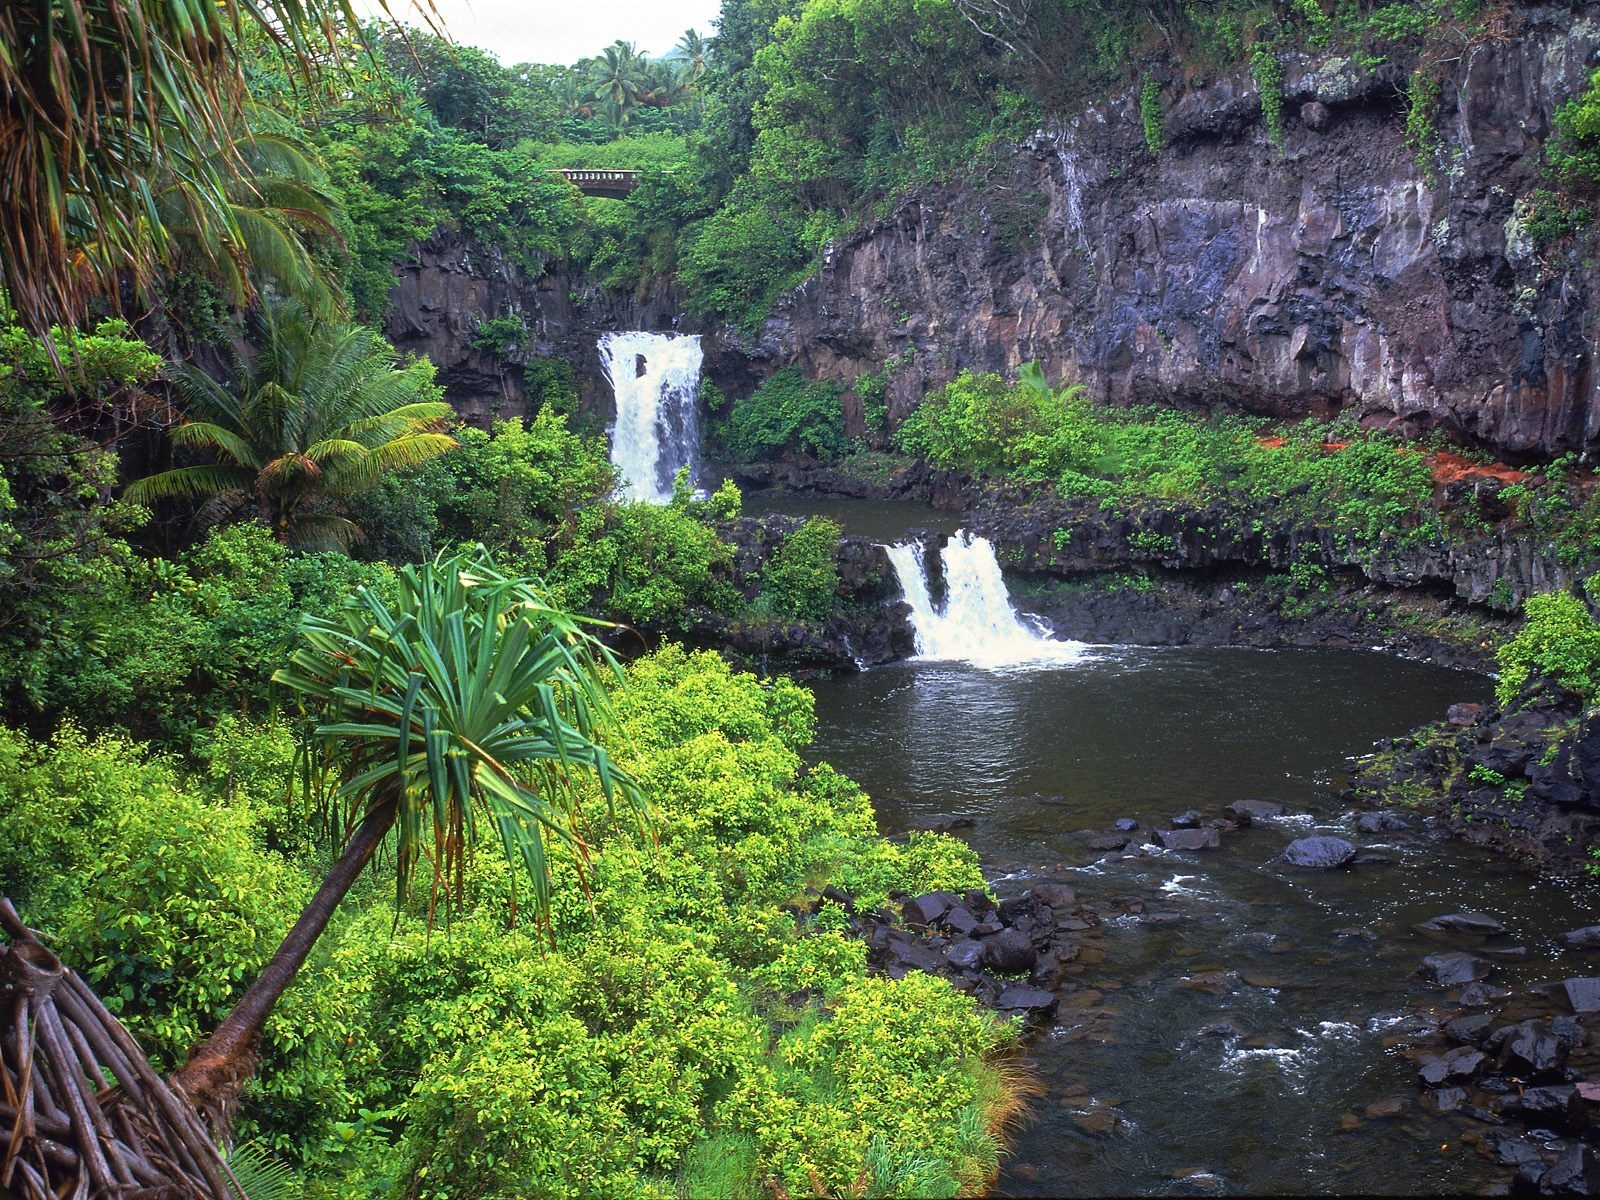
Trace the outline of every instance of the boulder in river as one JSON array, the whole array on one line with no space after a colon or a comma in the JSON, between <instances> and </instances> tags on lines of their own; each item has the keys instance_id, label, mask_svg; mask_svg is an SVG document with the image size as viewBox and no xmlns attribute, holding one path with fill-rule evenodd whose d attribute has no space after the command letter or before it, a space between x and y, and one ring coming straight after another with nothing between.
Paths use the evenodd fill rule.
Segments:
<instances>
[{"instance_id":1,"label":"boulder in river","mask_svg":"<svg viewBox=\"0 0 1600 1200\"><path fill-rule=\"evenodd\" d=\"M1437 1087L1449 1080L1469 1078L1480 1070L1488 1061L1487 1056L1471 1046L1462 1046L1448 1052L1444 1055L1425 1064L1418 1073L1423 1083L1431 1087Z\"/></svg>"},{"instance_id":2,"label":"boulder in river","mask_svg":"<svg viewBox=\"0 0 1600 1200\"><path fill-rule=\"evenodd\" d=\"M1358 832L1370 835L1401 831L1411 828L1411 822L1409 818L1401 814L1389 811L1362 812L1356 819L1355 825Z\"/></svg>"},{"instance_id":3,"label":"boulder in river","mask_svg":"<svg viewBox=\"0 0 1600 1200\"><path fill-rule=\"evenodd\" d=\"M1585 1013L1600 1012L1600 978L1590 977L1577 977L1564 980L1562 986L1575 1013Z\"/></svg>"},{"instance_id":4,"label":"boulder in river","mask_svg":"<svg viewBox=\"0 0 1600 1200\"><path fill-rule=\"evenodd\" d=\"M1155 835L1162 847L1168 849L1193 851L1219 848L1221 844L1220 834L1216 828L1175 828L1177 829L1157 831Z\"/></svg>"},{"instance_id":5,"label":"boulder in river","mask_svg":"<svg viewBox=\"0 0 1600 1200\"><path fill-rule=\"evenodd\" d=\"M1199 810L1189 809L1171 818L1171 825L1176 829L1192 829L1197 827L1203 819L1203 815Z\"/></svg>"},{"instance_id":6,"label":"boulder in river","mask_svg":"<svg viewBox=\"0 0 1600 1200\"><path fill-rule=\"evenodd\" d=\"M1026 934L1014 929L1006 929L982 940L980 962L987 968L1001 974L1016 974L1032 970L1036 960L1036 952L1031 940Z\"/></svg>"},{"instance_id":7,"label":"boulder in river","mask_svg":"<svg viewBox=\"0 0 1600 1200\"><path fill-rule=\"evenodd\" d=\"M1489 936L1501 935L1505 933L1505 927L1500 921L1486 914L1475 912L1459 912L1439 915L1422 922L1419 928L1432 932L1461 932Z\"/></svg>"},{"instance_id":8,"label":"boulder in river","mask_svg":"<svg viewBox=\"0 0 1600 1200\"><path fill-rule=\"evenodd\" d=\"M1569 948L1576 949L1600 949L1600 925L1592 925L1567 931L1559 935L1560 941Z\"/></svg>"},{"instance_id":9,"label":"boulder in river","mask_svg":"<svg viewBox=\"0 0 1600 1200\"><path fill-rule=\"evenodd\" d=\"M1247 799L1234 801L1223 808L1223 814L1243 827L1256 820L1280 818L1285 815L1286 809L1284 805L1276 801L1260 799Z\"/></svg>"},{"instance_id":10,"label":"boulder in river","mask_svg":"<svg viewBox=\"0 0 1600 1200\"><path fill-rule=\"evenodd\" d=\"M1020 1012L1045 1014L1054 1010L1057 1005L1057 998L1050 992L1037 987L1025 986L1011 986L1001 991L994 1006L1002 1012Z\"/></svg>"},{"instance_id":11,"label":"boulder in river","mask_svg":"<svg viewBox=\"0 0 1600 1200\"><path fill-rule=\"evenodd\" d=\"M1486 960L1461 952L1444 953L1425 957L1417 973L1429 982L1444 986L1452 986L1471 983L1485 978L1495 970L1494 965Z\"/></svg>"},{"instance_id":12,"label":"boulder in river","mask_svg":"<svg viewBox=\"0 0 1600 1200\"><path fill-rule=\"evenodd\" d=\"M1577 1144L1565 1148L1557 1159L1539 1177L1537 1185L1540 1195L1600 1195L1600 1158L1590 1146Z\"/></svg>"},{"instance_id":13,"label":"boulder in river","mask_svg":"<svg viewBox=\"0 0 1600 1200\"><path fill-rule=\"evenodd\" d=\"M1130 833L1139 829L1139 822L1131 818L1120 818L1113 822L1113 827L1120 832Z\"/></svg>"},{"instance_id":14,"label":"boulder in river","mask_svg":"<svg viewBox=\"0 0 1600 1200\"><path fill-rule=\"evenodd\" d=\"M1330 869L1344 866L1354 858L1358 848L1342 838L1322 835L1295 839L1286 846L1282 854L1283 861L1295 866L1316 869Z\"/></svg>"},{"instance_id":15,"label":"boulder in river","mask_svg":"<svg viewBox=\"0 0 1600 1200\"><path fill-rule=\"evenodd\" d=\"M1483 1044L1486 1051L1496 1056L1500 1069L1521 1079L1530 1080L1559 1073L1566 1065L1570 1050L1583 1042L1584 1030L1570 1017L1560 1017L1547 1021L1530 1019L1496 1029Z\"/></svg>"}]
</instances>

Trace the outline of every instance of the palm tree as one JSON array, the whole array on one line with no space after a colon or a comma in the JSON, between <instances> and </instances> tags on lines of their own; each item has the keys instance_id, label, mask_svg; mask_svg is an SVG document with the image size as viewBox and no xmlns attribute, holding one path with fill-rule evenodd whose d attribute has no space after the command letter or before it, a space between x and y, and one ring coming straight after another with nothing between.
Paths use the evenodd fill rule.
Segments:
<instances>
[{"instance_id":1,"label":"palm tree","mask_svg":"<svg viewBox=\"0 0 1600 1200\"><path fill-rule=\"evenodd\" d=\"M0 6L0 283L25 328L47 338L52 325L73 326L96 296L116 302L121 283L147 284L170 255L170 240L157 195L166 180L184 179L191 219L242 245L229 190L249 172L236 136L246 93L240 58L245 38L265 35L302 79L313 78L327 58L328 35L341 24L360 28L351 0L139 0L10 0ZM431 0L422 0L424 19L434 18Z\"/></svg>"},{"instance_id":2,"label":"palm tree","mask_svg":"<svg viewBox=\"0 0 1600 1200\"><path fill-rule=\"evenodd\" d=\"M604 49L591 68L591 85L595 96L605 107L614 126L621 128L639 103L644 73L640 57L632 44L620 39Z\"/></svg>"},{"instance_id":3,"label":"palm tree","mask_svg":"<svg viewBox=\"0 0 1600 1200\"><path fill-rule=\"evenodd\" d=\"M672 55L678 62L677 73L679 86L684 90L698 94L698 85L709 66L709 43L693 28L687 30L672 51Z\"/></svg>"},{"instance_id":4,"label":"palm tree","mask_svg":"<svg viewBox=\"0 0 1600 1200\"><path fill-rule=\"evenodd\" d=\"M334 762L342 783L332 795L333 823L343 831L343 852L270 962L222 1023L172 1079L195 1105L223 1125L241 1087L255 1069L256 1048L264 1023L348 890L383 842L393 836L397 905L411 895L419 863L426 863L429 920L440 897L459 899L464 862L481 838L485 819L505 853L526 868L536 915L547 923L550 887L546 838L553 837L586 861L580 779L592 776L613 820L619 802L643 824L645 800L636 782L616 766L598 740L614 723L603 679L621 677L615 660L581 620L553 607L529 580L502 576L481 544L400 572L399 597L393 608L363 587L333 620L307 616L301 623L302 646L273 678L296 693L318 720L311 759Z\"/></svg>"},{"instance_id":5,"label":"palm tree","mask_svg":"<svg viewBox=\"0 0 1600 1200\"><path fill-rule=\"evenodd\" d=\"M252 505L285 544L318 548L344 544L361 533L353 523L326 510L329 503L375 484L385 471L422 462L455 447L457 441L440 430L452 411L432 381L433 367L422 359L397 368L393 348L366 326L319 319L298 301L286 301L262 312L258 355L250 363L236 362L236 390L187 363L178 369L177 384L191 417L172 428L169 435L175 447L210 451L216 462L173 468L130 484L125 495L136 502L180 496L213 498L224 515Z\"/></svg>"},{"instance_id":6,"label":"palm tree","mask_svg":"<svg viewBox=\"0 0 1600 1200\"><path fill-rule=\"evenodd\" d=\"M271 282L281 293L299 298L320 314L331 315L339 308L322 268L314 260L303 239L306 233L337 240L336 205L324 167L316 155L281 118L252 106L249 115L250 136L238 148L250 178L231 181L226 191L227 227L202 218L191 180L172 179L156 198L176 266L190 266L215 280L236 309L243 309L258 300L259 283Z\"/></svg>"}]
</instances>

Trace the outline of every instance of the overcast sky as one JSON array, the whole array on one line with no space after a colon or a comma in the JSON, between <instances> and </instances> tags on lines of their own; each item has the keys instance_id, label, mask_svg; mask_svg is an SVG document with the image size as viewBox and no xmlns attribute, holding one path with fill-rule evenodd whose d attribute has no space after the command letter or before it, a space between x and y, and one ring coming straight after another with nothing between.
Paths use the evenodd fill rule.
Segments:
<instances>
[{"instance_id":1,"label":"overcast sky","mask_svg":"<svg viewBox=\"0 0 1600 1200\"><path fill-rule=\"evenodd\" d=\"M713 22L720 10L720 0L433 0L446 30L456 42L488 50L507 66L523 62L569 64L594 54L618 39L633 42L638 49L655 58L669 50L690 27L707 36L714 34ZM409 0L389 0L390 11L407 24L422 25ZM364 0L363 7L376 11L376 0Z\"/></svg>"}]
</instances>

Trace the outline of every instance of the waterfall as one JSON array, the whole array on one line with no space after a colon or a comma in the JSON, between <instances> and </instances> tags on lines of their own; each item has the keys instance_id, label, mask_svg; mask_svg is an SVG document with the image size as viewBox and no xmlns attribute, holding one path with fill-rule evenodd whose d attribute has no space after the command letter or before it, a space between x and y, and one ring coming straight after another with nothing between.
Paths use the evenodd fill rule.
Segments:
<instances>
[{"instance_id":1,"label":"waterfall","mask_svg":"<svg viewBox=\"0 0 1600 1200\"><path fill-rule=\"evenodd\" d=\"M697 410L702 350L699 336L628 331L607 333L598 340L602 370L613 388L617 412L610 459L619 469L627 498L662 503L670 499L677 470L689 466L692 482L698 467L699 437Z\"/></svg>"},{"instance_id":2,"label":"waterfall","mask_svg":"<svg viewBox=\"0 0 1600 1200\"><path fill-rule=\"evenodd\" d=\"M982 667L1057 664L1079 661L1084 655L1084 643L1056 640L1041 629L1036 618L1021 617L1012 604L991 541L960 530L940 550L946 597L941 611L933 602L926 567L926 550L921 543L898 544L885 547L911 611L919 658L965 661Z\"/></svg>"}]
</instances>

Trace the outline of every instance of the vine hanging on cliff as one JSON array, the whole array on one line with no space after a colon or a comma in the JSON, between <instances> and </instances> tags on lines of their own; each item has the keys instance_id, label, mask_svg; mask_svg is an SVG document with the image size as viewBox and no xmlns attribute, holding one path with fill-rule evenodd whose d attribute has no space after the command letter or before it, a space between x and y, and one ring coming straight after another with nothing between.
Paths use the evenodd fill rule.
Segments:
<instances>
[{"instance_id":1,"label":"vine hanging on cliff","mask_svg":"<svg viewBox=\"0 0 1600 1200\"><path fill-rule=\"evenodd\" d=\"M1270 137L1281 153L1285 145L1283 123L1283 99L1282 88L1284 80L1283 67L1274 48L1267 45L1259 45L1251 52L1250 65L1251 73L1259 89L1262 111Z\"/></svg>"}]
</instances>

